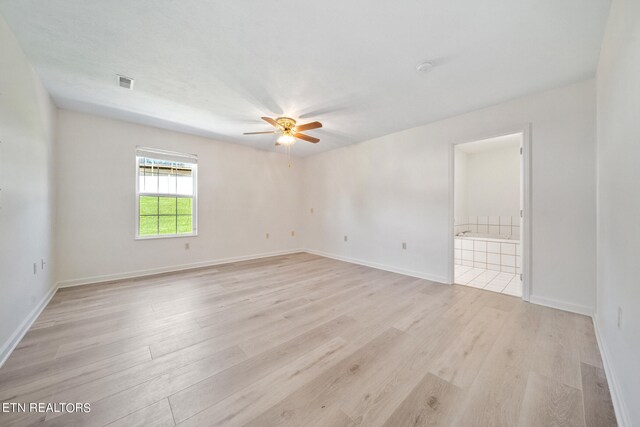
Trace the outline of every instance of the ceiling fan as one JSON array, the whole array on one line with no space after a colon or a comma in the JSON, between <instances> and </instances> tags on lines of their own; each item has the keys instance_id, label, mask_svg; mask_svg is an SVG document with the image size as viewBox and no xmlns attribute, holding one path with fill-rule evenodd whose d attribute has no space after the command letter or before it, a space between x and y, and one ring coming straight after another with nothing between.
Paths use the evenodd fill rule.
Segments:
<instances>
[{"instance_id":1,"label":"ceiling fan","mask_svg":"<svg viewBox=\"0 0 640 427\"><path fill-rule=\"evenodd\" d=\"M273 131L257 132L247 132L243 135L264 134L279 134L276 140L276 146L281 145L289 146L295 143L298 138L313 143L318 143L320 140L316 138L299 132L323 127L321 123L317 121L301 125L296 125L296 121L294 119L287 117L281 117L274 119L267 117L260 117L265 121L277 129Z\"/></svg>"}]
</instances>

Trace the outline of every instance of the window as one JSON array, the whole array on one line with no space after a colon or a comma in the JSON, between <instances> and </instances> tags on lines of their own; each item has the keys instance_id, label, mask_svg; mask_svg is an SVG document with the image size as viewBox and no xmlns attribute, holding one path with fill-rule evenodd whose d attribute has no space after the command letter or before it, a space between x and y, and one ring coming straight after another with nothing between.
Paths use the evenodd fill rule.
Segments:
<instances>
[{"instance_id":1,"label":"window","mask_svg":"<svg viewBox=\"0 0 640 427\"><path fill-rule=\"evenodd\" d=\"M182 154L150 149L136 149L136 172L137 176L136 189L137 224L136 237L141 238L188 236L197 235L196 220L197 186L197 159L195 155Z\"/></svg>"}]
</instances>

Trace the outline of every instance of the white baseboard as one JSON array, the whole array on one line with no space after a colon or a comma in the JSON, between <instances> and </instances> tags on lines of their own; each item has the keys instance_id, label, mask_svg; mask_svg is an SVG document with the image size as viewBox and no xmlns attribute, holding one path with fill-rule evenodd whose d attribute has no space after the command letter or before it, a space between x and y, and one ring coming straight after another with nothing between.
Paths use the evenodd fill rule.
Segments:
<instances>
[{"instance_id":1,"label":"white baseboard","mask_svg":"<svg viewBox=\"0 0 640 427\"><path fill-rule=\"evenodd\" d=\"M593 316L594 311L593 307L586 306L567 302L533 295L531 295L529 302L532 303L562 310L584 315L591 317Z\"/></svg>"},{"instance_id":2,"label":"white baseboard","mask_svg":"<svg viewBox=\"0 0 640 427\"><path fill-rule=\"evenodd\" d=\"M304 252L351 263L365 266L382 270L401 274L409 276L428 280L444 284L448 283L448 278L443 276L438 276L429 274L395 267L383 264L356 259L309 249L303 249Z\"/></svg>"},{"instance_id":3,"label":"white baseboard","mask_svg":"<svg viewBox=\"0 0 640 427\"><path fill-rule=\"evenodd\" d=\"M131 271L129 272L95 276L61 281L57 283L58 288L62 288L107 282L119 280L130 279L158 274L176 272L224 264L233 262L237 262L295 253L304 252L304 249L287 250L233 257L194 263L161 267L152 269Z\"/></svg>"},{"instance_id":4,"label":"white baseboard","mask_svg":"<svg viewBox=\"0 0 640 427\"><path fill-rule=\"evenodd\" d=\"M6 342L2 346L0 350L0 367L2 367L11 354L30 328L53 297L58 289L55 284L44 297L37 306L35 306Z\"/></svg>"},{"instance_id":5,"label":"white baseboard","mask_svg":"<svg viewBox=\"0 0 640 427\"><path fill-rule=\"evenodd\" d=\"M303 252L391 272L441 283L448 283L448 278L400 268L378 263L351 258L310 249L293 249L288 250L234 257L144 270L98 276L62 281L56 283L42 301L31 312L2 347L0 351L0 368L4 363L59 288L78 286L125 279L129 279L164 273L175 272L213 266L223 264ZM537 304L585 315L593 317L593 308L545 298L532 295L530 302ZM616 388L615 381L609 380L614 376L605 362L605 368L613 400L614 394L619 395ZM602 345L596 324L596 334L603 360L606 360L606 352ZM613 401L617 412L625 413L617 396Z\"/></svg>"},{"instance_id":6,"label":"white baseboard","mask_svg":"<svg viewBox=\"0 0 640 427\"><path fill-rule=\"evenodd\" d=\"M305 252L325 257L352 263L406 275L433 281L445 284L450 282L446 276L438 276L404 269L382 264L342 256L311 249L304 249ZM595 310L591 307L548 298L531 295L529 302L536 304L558 309L592 317Z\"/></svg>"},{"instance_id":7,"label":"white baseboard","mask_svg":"<svg viewBox=\"0 0 640 427\"><path fill-rule=\"evenodd\" d=\"M632 425L620 390L619 383L611 365L611 359L603 338L599 329L596 314L593 318L594 329L604 368L617 421L619 427L629 427Z\"/></svg>"},{"instance_id":8,"label":"white baseboard","mask_svg":"<svg viewBox=\"0 0 640 427\"><path fill-rule=\"evenodd\" d=\"M173 266L115 274L63 281L56 283L41 301L29 314L0 349L0 366L1 368L19 343L41 313L53 297L59 288L85 285L116 280L133 278L162 273L173 272L218 265L232 262L236 262L282 255L304 252L300 249L289 250L258 254L221 259L204 262Z\"/></svg>"}]
</instances>

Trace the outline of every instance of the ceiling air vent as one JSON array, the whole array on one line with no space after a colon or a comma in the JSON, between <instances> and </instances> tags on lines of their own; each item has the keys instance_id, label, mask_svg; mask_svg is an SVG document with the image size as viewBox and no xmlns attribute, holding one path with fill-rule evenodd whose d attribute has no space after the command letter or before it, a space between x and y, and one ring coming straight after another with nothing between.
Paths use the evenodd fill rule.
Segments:
<instances>
[{"instance_id":1,"label":"ceiling air vent","mask_svg":"<svg viewBox=\"0 0 640 427\"><path fill-rule=\"evenodd\" d=\"M118 84L120 87L131 90L133 88L134 80L131 78L124 76L120 75L116 75Z\"/></svg>"}]
</instances>

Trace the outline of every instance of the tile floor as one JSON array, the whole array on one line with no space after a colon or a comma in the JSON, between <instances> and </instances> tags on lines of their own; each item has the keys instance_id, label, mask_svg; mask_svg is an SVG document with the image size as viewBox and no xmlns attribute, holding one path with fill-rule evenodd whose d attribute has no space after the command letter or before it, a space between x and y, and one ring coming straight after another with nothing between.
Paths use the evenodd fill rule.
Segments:
<instances>
[{"instance_id":1,"label":"tile floor","mask_svg":"<svg viewBox=\"0 0 640 427\"><path fill-rule=\"evenodd\" d=\"M508 273L460 265L455 265L455 283L478 288L519 297L522 297L522 283L518 274Z\"/></svg>"}]
</instances>

